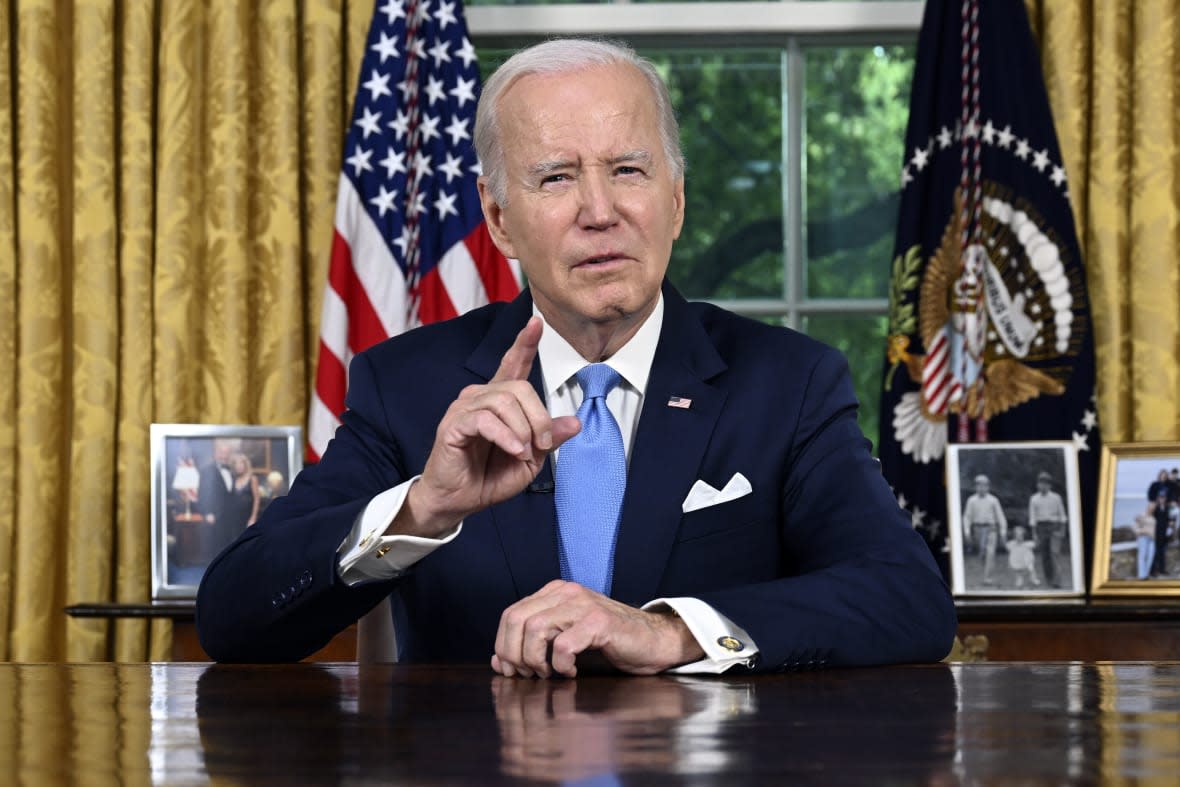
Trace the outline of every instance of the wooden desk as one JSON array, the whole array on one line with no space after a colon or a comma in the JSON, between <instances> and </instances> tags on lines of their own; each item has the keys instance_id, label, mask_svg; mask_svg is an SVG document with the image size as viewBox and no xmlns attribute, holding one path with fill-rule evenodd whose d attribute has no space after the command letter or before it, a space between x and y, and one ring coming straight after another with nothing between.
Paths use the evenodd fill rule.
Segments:
<instances>
[{"instance_id":1,"label":"wooden desk","mask_svg":"<svg viewBox=\"0 0 1180 787\"><path fill-rule=\"evenodd\" d=\"M1180 662L1130 663L973 663L728 678L587 676L574 680L539 681L495 678L485 667L431 667L306 664L258 667L196 664L0 664L0 784L198 784L385 783L429 785L552 783L615 773L620 784L954 784L1175 783L1180 736Z\"/></svg>"},{"instance_id":2,"label":"wooden desk","mask_svg":"<svg viewBox=\"0 0 1180 787\"><path fill-rule=\"evenodd\" d=\"M1180 659L1180 604L1174 599L1140 600L1091 599L1088 603L1027 604L994 602L958 602L959 639L980 635L988 638L987 659L995 661L1068 660L1094 661L1159 660Z\"/></svg>"}]
</instances>

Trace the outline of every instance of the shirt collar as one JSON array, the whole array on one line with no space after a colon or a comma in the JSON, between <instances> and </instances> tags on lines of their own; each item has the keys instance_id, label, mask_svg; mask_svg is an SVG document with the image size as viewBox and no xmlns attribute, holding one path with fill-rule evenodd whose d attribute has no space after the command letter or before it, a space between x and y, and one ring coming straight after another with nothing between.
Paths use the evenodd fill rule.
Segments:
<instances>
[{"instance_id":1,"label":"shirt collar","mask_svg":"<svg viewBox=\"0 0 1180 787\"><path fill-rule=\"evenodd\" d=\"M654 308L634 336L606 361L633 388L641 394L645 392L663 321L664 301L661 292ZM546 395L550 398L584 366L592 362L585 359L555 330L546 323L539 343L538 352ZM544 321L544 317L534 303L532 312Z\"/></svg>"}]
</instances>

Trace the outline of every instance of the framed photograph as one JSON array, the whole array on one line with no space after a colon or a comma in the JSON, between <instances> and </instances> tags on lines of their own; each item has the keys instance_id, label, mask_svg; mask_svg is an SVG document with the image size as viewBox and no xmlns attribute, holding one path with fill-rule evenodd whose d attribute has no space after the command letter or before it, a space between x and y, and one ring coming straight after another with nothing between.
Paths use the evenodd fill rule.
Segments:
<instances>
[{"instance_id":1,"label":"framed photograph","mask_svg":"<svg viewBox=\"0 0 1180 787\"><path fill-rule=\"evenodd\" d=\"M254 522L272 500L286 493L295 475L302 469L302 427L293 426L200 425L196 424L152 424L150 428L151 493L152 497L152 599L194 598L202 575L213 558Z\"/></svg>"},{"instance_id":2,"label":"framed photograph","mask_svg":"<svg viewBox=\"0 0 1180 787\"><path fill-rule=\"evenodd\" d=\"M1096 596L1180 596L1180 447L1180 443L1112 443L1103 446L1096 523L1092 591Z\"/></svg>"},{"instance_id":3,"label":"framed photograph","mask_svg":"<svg viewBox=\"0 0 1180 787\"><path fill-rule=\"evenodd\" d=\"M947 472L949 537L953 592L958 597L1019 598L1023 600L1053 599L1084 596L1085 588L1076 448L1071 441L1021 442L948 445Z\"/></svg>"}]
</instances>

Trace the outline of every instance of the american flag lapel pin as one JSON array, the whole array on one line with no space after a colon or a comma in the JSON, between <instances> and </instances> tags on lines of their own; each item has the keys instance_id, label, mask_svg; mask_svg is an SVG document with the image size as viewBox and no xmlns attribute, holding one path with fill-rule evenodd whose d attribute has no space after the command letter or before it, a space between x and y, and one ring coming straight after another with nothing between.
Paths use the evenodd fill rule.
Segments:
<instances>
[{"instance_id":1,"label":"american flag lapel pin","mask_svg":"<svg viewBox=\"0 0 1180 787\"><path fill-rule=\"evenodd\" d=\"M667 403L667 406L682 409L689 409L691 405L692 399L678 396L671 396Z\"/></svg>"}]
</instances>

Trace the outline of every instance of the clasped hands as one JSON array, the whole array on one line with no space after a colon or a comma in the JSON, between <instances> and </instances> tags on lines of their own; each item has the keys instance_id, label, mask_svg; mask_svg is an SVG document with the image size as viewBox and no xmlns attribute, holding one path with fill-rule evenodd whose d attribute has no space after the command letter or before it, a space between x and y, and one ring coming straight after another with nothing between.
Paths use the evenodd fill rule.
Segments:
<instances>
[{"instance_id":1,"label":"clasped hands","mask_svg":"<svg viewBox=\"0 0 1180 787\"><path fill-rule=\"evenodd\" d=\"M552 417L528 380L543 328L540 318L532 317L516 338L489 384L467 386L448 409L438 427L432 451L419 480L411 486L404 505L387 532L435 538L448 533L467 516L521 493L540 471L547 455L580 430L578 419L572 416ZM673 615L645 612L571 582L556 580L506 609L501 617L490 666L503 676L548 677L555 673L571 677L577 674L578 655L596 650L615 669L648 675L701 658L703 652L682 621Z\"/></svg>"}]
</instances>

